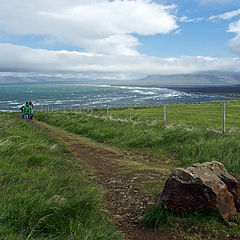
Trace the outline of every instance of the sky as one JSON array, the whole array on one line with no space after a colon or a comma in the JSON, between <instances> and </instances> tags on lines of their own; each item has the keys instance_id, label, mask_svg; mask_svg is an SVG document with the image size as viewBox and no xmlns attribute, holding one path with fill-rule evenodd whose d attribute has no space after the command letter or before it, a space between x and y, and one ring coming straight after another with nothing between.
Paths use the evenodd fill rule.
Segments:
<instances>
[{"instance_id":1,"label":"sky","mask_svg":"<svg viewBox=\"0 0 240 240\"><path fill-rule=\"evenodd\" d=\"M4 76L8 75L23 76L34 75L61 76L87 78L124 79L138 78L145 75L156 74L186 74L211 71L240 72L240 0L70 0L0 0L0 75Z\"/></svg>"}]
</instances>

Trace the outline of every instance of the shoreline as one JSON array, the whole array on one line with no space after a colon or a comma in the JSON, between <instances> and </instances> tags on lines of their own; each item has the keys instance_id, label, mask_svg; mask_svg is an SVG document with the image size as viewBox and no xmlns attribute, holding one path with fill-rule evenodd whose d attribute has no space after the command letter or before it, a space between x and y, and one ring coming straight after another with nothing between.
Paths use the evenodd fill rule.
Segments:
<instances>
[{"instance_id":1,"label":"shoreline","mask_svg":"<svg viewBox=\"0 0 240 240\"><path fill-rule=\"evenodd\" d=\"M214 96L227 97L240 99L240 85L234 85L230 86L220 86L202 87L168 87L173 90L182 91L187 93L198 94L203 94L211 96Z\"/></svg>"}]
</instances>

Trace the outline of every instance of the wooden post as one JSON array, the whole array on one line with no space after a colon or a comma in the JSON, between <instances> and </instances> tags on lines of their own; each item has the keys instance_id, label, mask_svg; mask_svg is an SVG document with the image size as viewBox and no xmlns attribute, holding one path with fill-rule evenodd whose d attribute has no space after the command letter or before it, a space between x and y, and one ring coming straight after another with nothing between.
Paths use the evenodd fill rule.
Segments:
<instances>
[{"instance_id":1,"label":"wooden post","mask_svg":"<svg viewBox=\"0 0 240 240\"><path fill-rule=\"evenodd\" d=\"M48 113L49 111L49 104L47 110L48 108Z\"/></svg>"},{"instance_id":2,"label":"wooden post","mask_svg":"<svg viewBox=\"0 0 240 240\"><path fill-rule=\"evenodd\" d=\"M93 116L93 108L91 108L91 116Z\"/></svg>"},{"instance_id":3,"label":"wooden post","mask_svg":"<svg viewBox=\"0 0 240 240\"><path fill-rule=\"evenodd\" d=\"M109 118L109 106L107 106L107 118Z\"/></svg>"},{"instance_id":4,"label":"wooden post","mask_svg":"<svg viewBox=\"0 0 240 240\"><path fill-rule=\"evenodd\" d=\"M130 122L132 118L132 110L133 109L129 108L129 118Z\"/></svg>"},{"instance_id":5,"label":"wooden post","mask_svg":"<svg viewBox=\"0 0 240 240\"><path fill-rule=\"evenodd\" d=\"M72 111L72 105L70 105L70 111Z\"/></svg>"},{"instance_id":6,"label":"wooden post","mask_svg":"<svg viewBox=\"0 0 240 240\"><path fill-rule=\"evenodd\" d=\"M225 128L225 117L226 119L225 110L225 102L223 102L223 106L222 115L222 133L224 134L226 129Z\"/></svg>"},{"instance_id":7,"label":"wooden post","mask_svg":"<svg viewBox=\"0 0 240 240\"><path fill-rule=\"evenodd\" d=\"M52 107L52 113L53 111L53 105Z\"/></svg>"},{"instance_id":8,"label":"wooden post","mask_svg":"<svg viewBox=\"0 0 240 240\"><path fill-rule=\"evenodd\" d=\"M164 109L164 122L166 122L166 105L164 103L163 109L164 107L163 111Z\"/></svg>"},{"instance_id":9,"label":"wooden post","mask_svg":"<svg viewBox=\"0 0 240 240\"><path fill-rule=\"evenodd\" d=\"M80 112L82 112L82 106L80 104Z\"/></svg>"}]
</instances>

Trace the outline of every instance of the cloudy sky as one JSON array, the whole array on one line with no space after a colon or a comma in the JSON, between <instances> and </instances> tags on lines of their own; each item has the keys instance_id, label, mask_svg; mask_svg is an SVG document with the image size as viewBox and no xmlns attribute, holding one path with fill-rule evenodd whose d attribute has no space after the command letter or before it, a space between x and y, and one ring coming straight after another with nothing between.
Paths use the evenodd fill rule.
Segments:
<instances>
[{"instance_id":1,"label":"cloudy sky","mask_svg":"<svg viewBox=\"0 0 240 240\"><path fill-rule=\"evenodd\" d=\"M191 73L202 71L221 71L240 72L240 0L70 0L0 0L0 75L25 75L30 74L41 75L45 74L70 76L112 78L127 79L150 74L168 74Z\"/></svg>"}]
</instances>

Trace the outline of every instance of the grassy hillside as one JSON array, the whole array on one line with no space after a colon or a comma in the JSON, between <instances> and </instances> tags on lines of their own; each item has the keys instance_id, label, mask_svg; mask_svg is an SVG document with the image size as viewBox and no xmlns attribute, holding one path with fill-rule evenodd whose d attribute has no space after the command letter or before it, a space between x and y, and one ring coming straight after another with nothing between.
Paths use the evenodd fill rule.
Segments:
<instances>
[{"instance_id":1,"label":"grassy hillside","mask_svg":"<svg viewBox=\"0 0 240 240\"><path fill-rule=\"evenodd\" d=\"M190 127L194 126L195 127L209 128L213 128L217 130L221 129L222 123L222 102L208 102L206 103L194 103L178 104L166 105L166 118L168 123L181 124L186 124ZM163 122L163 106L149 106L147 107L137 107L132 110L132 119L135 121L146 121L150 122L154 121ZM240 101L230 101L226 103L226 125L228 129L239 128L240 124ZM127 121L129 118L129 109L125 108L119 109L115 108L110 110L110 116L114 118L126 119ZM98 115L96 116L106 116L106 110L97 109L93 111Z\"/></svg>"},{"instance_id":2,"label":"grassy hillside","mask_svg":"<svg viewBox=\"0 0 240 240\"><path fill-rule=\"evenodd\" d=\"M28 122L20 120L10 113L1 113L0 118L0 149L1 189L2 193L0 202L1 214L0 232L3 239L107 239L120 239L118 234L109 224L108 217L102 213L100 204L101 192L89 178L84 167L78 163L62 144ZM158 197L164 184L163 179L156 180L155 175L159 177L165 170L177 166L187 166L194 162L219 161L223 163L228 170L240 176L240 101L226 103L226 116L227 131L223 135L221 129L222 103L185 104L167 105L167 122L163 124L163 106L140 107L132 109L132 121L129 120L129 109L125 108L110 109L110 116L106 119L106 109L99 109L79 111L73 111L35 112L35 119L42 121L61 128L73 133L90 138L96 141L109 145L117 146L126 153L133 153L133 158L121 161L122 170L116 174L125 174L138 177L138 187L142 189L144 195ZM173 236L189 240L212 239L240 239L240 219L233 219L235 224L232 228L225 224L216 212L202 212L184 216L177 216L160 205L156 205L149 210L144 217L144 221L154 227L170 231ZM148 173L143 170L151 169L153 176L147 180L140 177L140 166L144 175ZM139 161L137 155L141 156Z\"/></svg>"},{"instance_id":3,"label":"grassy hillside","mask_svg":"<svg viewBox=\"0 0 240 240\"><path fill-rule=\"evenodd\" d=\"M65 146L45 132L22 120L11 113L0 113L0 213L0 239L12 240L21 239L29 240L30 239L72 239L91 240L102 239L117 240L121 238L109 222L107 216L102 212L100 203L102 191L92 183L86 169L78 162L74 158L67 150Z\"/></svg>"},{"instance_id":4,"label":"grassy hillside","mask_svg":"<svg viewBox=\"0 0 240 240\"><path fill-rule=\"evenodd\" d=\"M100 142L123 147L131 148L142 152L146 151L156 157L159 162L168 160L172 164L179 166L186 166L195 162L201 162L217 160L223 163L227 169L240 176L240 136L239 132L240 120L240 102L229 102L226 106L227 109L226 114L227 133L223 135L221 132L222 103L186 104L167 105L167 123L163 124L163 107L155 106L150 107L134 108L132 111L132 121L129 121L129 109L110 109L110 115L111 119L106 118L106 109L95 109L92 116L90 111L86 110L82 112L71 111L63 112L36 112L36 119L46 122L55 126L63 128L71 132L85 136Z\"/></svg>"},{"instance_id":5,"label":"grassy hillside","mask_svg":"<svg viewBox=\"0 0 240 240\"><path fill-rule=\"evenodd\" d=\"M109 118L106 118L106 109L98 109L81 111L49 112L37 112L35 117L39 120L48 123L66 130L95 140L99 142L124 148L141 154L148 153L151 157L147 160L157 169L176 166L187 166L195 162L202 162L215 160L223 163L228 170L240 176L240 101L226 103L226 118L227 130L224 135L221 130L222 120L222 103L218 102L210 103L188 104L179 104L167 106L167 123L163 123L163 106L155 106L136 108L132 109L132 121L129 120L129 109L125 108L119 109L110 109ZM160 203L150 208L144 217L144 222L155 228L166 229L177 238L196 240L204 239L208 240L217 239L239 239L240 235L240 222L239 218L232 219L234 226L230 227L224 222L216 211L210 212L199 212L188 215L177 216L170 211L164 208ZM158 199L164 182L158 181L151 181L143 183L139 182L139 186L143 188L145 192L154 195Z\"/></svg>"}]
</instances>

